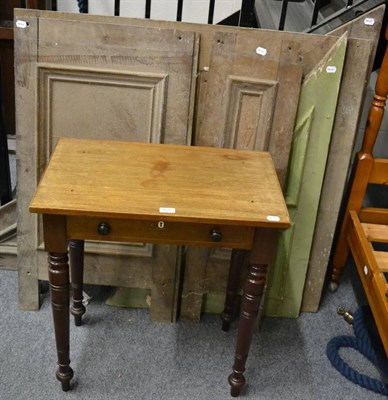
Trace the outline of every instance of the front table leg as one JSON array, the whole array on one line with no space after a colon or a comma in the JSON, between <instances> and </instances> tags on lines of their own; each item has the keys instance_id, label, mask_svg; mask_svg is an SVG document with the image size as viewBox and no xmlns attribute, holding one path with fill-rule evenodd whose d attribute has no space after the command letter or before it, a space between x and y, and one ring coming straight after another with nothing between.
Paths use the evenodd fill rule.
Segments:
<instances>
[{"instance_id":1,"label":"front table leg","mask_svg":"<svg viewBox=\"0 0 388 400\"><path fill-rule=\"evenodd\" d=\"M231 386L231 397L237 397L240 393L240 389L245 385L245 378L243 374L245 370L245 366L248 355L257 316L265 285L268 265L263 264L250 265L249 273L246 279L242 301L237 341L235 357L235 361L233 367L233 373L229 376L228 380Z\"/></svg>"},{"instance_id":2,"label":"front table leg","mask_svg":"<svg viewBox=\"0 0 388 400\"><path fill-rule=\"evenodd\" d=\"M73 371L70 366L69 351L69 266L67 253L54 253L50 252L48 256L49 282L53 315L55 334L58 362L58 369L56 373L57 379L61 382L62 388L66 392L70 387L70 381L73 376Z\"/></svg>"}]
</instances>

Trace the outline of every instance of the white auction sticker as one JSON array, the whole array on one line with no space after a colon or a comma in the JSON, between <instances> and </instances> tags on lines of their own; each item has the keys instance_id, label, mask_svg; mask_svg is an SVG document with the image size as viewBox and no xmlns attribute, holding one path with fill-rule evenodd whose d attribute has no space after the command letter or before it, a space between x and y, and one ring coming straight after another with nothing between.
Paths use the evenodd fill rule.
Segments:
<instances>
[{"instance_id":1,"label":"white auction sticker","mask_svg":"<svg viewBox=\"0 0 388 400\"><path fill-rule=\"evenodd\" d=\"M160 207L159 210L160 213L167 213L172 214L176 213L176 209L174 208L164 207Z\"/></svg>"},{"instance_id":2,"label":"white auction sticker","mask_svg":"<svg viewBox=\"0 0 388 400\"><path fill-rule=\"evenodd\" d=\"M371 26L375 24L375 19L373 18L365 18L364 23L365 25L369 25Z\"/></svg>"},{"instance_id":3,"label":"white auction sticker","mask_svg":"<svg viewBox=\"0 0 388 400\"><path fill-rule=\"evenodd\" d=\"M16 27L24 29L25 28L29 25L28 24L26 21L21 20L17 20L16 23Z\"/></svg>"},{"instance_id":4,"label":"white auction sticker","mask_svg":"<svg viewBox=\"0 0 388 400\"><path fill-rule=\"evenodd\" d=\"M272 221L276 221L276 222L280 221L280 217L276 216L269 215L268 217L267 215L267 220Z\"/></svg>"},{"instance_id":5,"label":"white auction sticker","mask_svg":"<svg viewBox=\"0 0 388 400\"><path fill-rule=\"evenodd\" d=\"M261 47L257 47L256 52L258 54L264 56L267 54L267 49Z\"/></svg>"},{"instance_id":6,"label":"white auction sticker","mask_svg":"<svg viewBox=\"0 0 388 400\"><path fill-rule=\"evenodd\" d=\"M336 71L336 66L327 66L326 71L328 73L335 73Z\"/></svg>"}]
</instances>

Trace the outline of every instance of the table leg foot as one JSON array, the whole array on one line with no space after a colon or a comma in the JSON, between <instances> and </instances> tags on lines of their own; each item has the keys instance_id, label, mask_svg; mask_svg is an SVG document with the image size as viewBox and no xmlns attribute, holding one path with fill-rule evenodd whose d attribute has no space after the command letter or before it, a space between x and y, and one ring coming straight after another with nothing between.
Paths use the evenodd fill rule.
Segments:
<instances>
[{"instance_id":1,"label":"table leg foot","mask_svg":"<svg viewBox=\"0 0 388 400\"><path fill-rule=\"evenodd\" d=\"M70 389L70 382L73 377L74 374L72 369L68 366L63 366L65 367L61 367L57 370L56 377L61 383L62 390L66 392Z\"/></svg>"},{"instance_id":2,"label":"table leg foot","mask_svg":"<svg viewBox=\"0 0 388 400\"><path fill-rule=\"evenodd\" d=\"M231 321L229 321L223 320L222 323L222 330L225 332L229 331L230 327L230 325Z\"/></svg>"},{"instance_id":3,"label":"table leg foot","mask_svg":"<svg viewBox=\"0 0 388 400\"><path fill-rule=\"evenodd\" d=\"M234 372L229 376L228 381L231 386L231 392L230 392L232 397L237 397L240 395L240 391L243 386L244 386L246 381L245 378L242 373Z\"/></svg>"},{"instance_id":4,"label":"table leg foot","mask_svg":"<svg viewBox=\"0 0 388 400\"><path fill-rule=\"evenodd\" d=\"M82 326L82 315L75 315L72 313L74 317L75 326Z\"/></svg>"}]
</instances>

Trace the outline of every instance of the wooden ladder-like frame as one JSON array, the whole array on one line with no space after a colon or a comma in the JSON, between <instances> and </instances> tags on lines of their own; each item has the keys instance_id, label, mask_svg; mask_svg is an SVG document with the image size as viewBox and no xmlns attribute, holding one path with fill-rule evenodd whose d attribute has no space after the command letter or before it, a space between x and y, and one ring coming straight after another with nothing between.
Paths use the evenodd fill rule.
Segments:
<instances>
[{"instance_id":1,"label":"wooden ladder-like frame","mask_svg":"<svg viewBox=\"0 0 388 400\"><path fill-rule=\"evenodd\" d=\"M350 249L357 267L362 283L386 352L388 356L388 285L384 273L388 273L388 198L386 200L387 208L362 207L366 191L369 184L388 185L388 159L374 158L373 149L381 125L388 93L388 49L387 47L377 80L375 90L375 94L370 108L361 150L357 154L355 162L354 176L351 186L347 205L332 263L332 269L330 287L331 291L335 291L338 287L338 281L348 256ZM388 27L384 35L388 38ZM377 247L374 243L380 243ZM381 246L381 242L386 244Z\"/></svg>"}]
</instances>

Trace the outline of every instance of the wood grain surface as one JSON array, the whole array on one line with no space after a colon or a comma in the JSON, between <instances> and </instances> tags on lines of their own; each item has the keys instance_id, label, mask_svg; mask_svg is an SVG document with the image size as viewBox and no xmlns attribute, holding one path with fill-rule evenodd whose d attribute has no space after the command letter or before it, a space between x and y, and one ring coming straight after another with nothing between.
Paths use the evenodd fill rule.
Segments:
<instances>
[{"instance_id":1,"label":"wood grain surface","mask_svg":"<svg viewBox=\"0 0 388 400\"><path fill-rule=\"evenodd\" d=\"M280 228L289 226L289 217L271 157L269 153L212 148L110 141L72 139L64 138L59 141L30 206L30 211L45 214L74 215L159 220L162 215L164 221L213 223L252 226L268 226ZM164 208L174 209L174 213L160 211Z\"/></svg>"}]
</instances>

